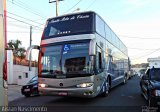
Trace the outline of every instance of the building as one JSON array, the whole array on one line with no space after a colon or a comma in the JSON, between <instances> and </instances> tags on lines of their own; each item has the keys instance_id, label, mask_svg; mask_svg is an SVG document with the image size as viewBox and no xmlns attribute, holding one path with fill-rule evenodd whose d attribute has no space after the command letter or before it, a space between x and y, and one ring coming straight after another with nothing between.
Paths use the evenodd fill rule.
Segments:
<instances>
[{"instance_id":1,"label":"building","mask_svg":"<svg viewBox=\"0 0 160 112\"><path fill-rule=\"evenodd\" d=\"M37 69L36 67L32 67L31 71L29 71L29 67L27 66L23 66L26 65L27 62L23 62L23 59L21 62L25 65L20 65L18 60L18 58L16 63L18 64L14 64L13 58L13 54L12 50L7 50L7 67L8 71L7 74L8 72L7 76L8 74L7 80L8 84L14 84L23 85L27 84L30 79L32 79L36 74L37 76Z\"/></svg>"},{"instance_id":2,"label":"building","mask_svg":"<svg viewBox=\"0 0 160 112\"><path fill-rule=\"evenodd\" d=\"M160 68L160 57L156 57L158 58L148 58L148 60L147 60L149 64L149 66L151 69L154 65L155 68Z\"/></svg>"}]
</instances>

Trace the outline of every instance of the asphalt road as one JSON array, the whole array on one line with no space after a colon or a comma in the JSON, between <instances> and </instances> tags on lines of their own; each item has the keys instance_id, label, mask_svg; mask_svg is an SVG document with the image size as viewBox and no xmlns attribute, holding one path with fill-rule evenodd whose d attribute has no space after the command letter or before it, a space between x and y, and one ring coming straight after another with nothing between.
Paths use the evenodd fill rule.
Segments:
<instances>
[{"instance_id":1,"label":"asphalt road","mask_svg":"<svg viewBox=\"0 0 160 112\"><path fill-rule=\"evenodd\" d=\"M128 80L126 84L124 85L120 85L112 89L109 95L106 97L97 96L97 97L92 99L78 98L67 97L47 96L41 96L25 98L25 97L15 100L9 103L9 106L47 106L49 110L50 109L54 110L54 112L56 111L61 112L69 111L70 112L80 112L84 111L99 112L103 111L112 112L142 112L142 106L146 106L148 104L147 103L144 98L140 95L140 91L139 80L141 80L137 77L133 77L132 79Z\"/></svg>"}]
</instances>

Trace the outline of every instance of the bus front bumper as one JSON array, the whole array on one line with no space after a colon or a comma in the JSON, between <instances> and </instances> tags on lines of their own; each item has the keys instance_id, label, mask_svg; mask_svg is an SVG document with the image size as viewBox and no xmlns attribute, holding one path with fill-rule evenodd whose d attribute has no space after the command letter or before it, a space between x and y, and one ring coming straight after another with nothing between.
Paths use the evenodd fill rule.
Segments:
<instances>
[{"instance_id":1,"label":"bus front bumper","mask_svg":"<svg viewBox=\"0 0 160 112\"><path fill-rule=\"evenodd\" d=\"M50 88L46 87L46 88L39 87L39 93L42 95L51 95L62 96L66 96L81 97L91 98L96 96L93 90L93 86L90 87L82 88Z\"/></svg>"}]
</instances>

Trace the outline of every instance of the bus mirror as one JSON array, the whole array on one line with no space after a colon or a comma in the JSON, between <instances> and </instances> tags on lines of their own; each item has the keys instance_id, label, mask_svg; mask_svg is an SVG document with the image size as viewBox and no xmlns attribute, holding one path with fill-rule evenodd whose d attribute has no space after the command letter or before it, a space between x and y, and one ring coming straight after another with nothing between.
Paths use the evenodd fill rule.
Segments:
<instances>
[{"instance_id":1,"label":"bus mirror","mask_svg":"<svg viewBox=\"0 0 160 112\"><path fill-rule=\"evenodd\" d=\"M91 40L90 42L89 49L89 53L90 57L91 55L95 56L96 54L96 47L95 49L96 45L96 44L94 40Z\"/></svg>"},{"instance_id":2,"label":"bus mirror","mask_svg":"<svg viewBox=\"0 0 160 112\"><path fill-rule=\"evenodd\" d=\"M94 58L95 56L94 55L90 55L90 61L94 62Z\"/></svg>"},{"instance_id":3,"label":"bus mirror","mask_svg":"<svg viewBox=\"0 0 160 112\"><path fill-rule=\"evenodd\" d=\"M33 46L28 47L26 54L26 60L30 60L31 53L32 49L35 49L40 50L40 46L35 45L31 45Z\"/></svg>"},{"instance_id":4,"label":"bus mirror","mask_svg":"<svg viewBox=\"0 0 160 112\"><path fill-rule=\"evenodd\" d=\"M94 71L94 57L96 56L90 55L89 66L89 73L93 73Z\"/></svg>"},{"instance_id":5,"label":"bus mirror","mask_svg":"<svg viewBox=\"0 0 160 112\"><path fill-rule=\"evenodd\" d=\"M91 66L94 66L94 57L96 56L90 55L90 61L89 61Z\"/></svg>"}]
</instances>

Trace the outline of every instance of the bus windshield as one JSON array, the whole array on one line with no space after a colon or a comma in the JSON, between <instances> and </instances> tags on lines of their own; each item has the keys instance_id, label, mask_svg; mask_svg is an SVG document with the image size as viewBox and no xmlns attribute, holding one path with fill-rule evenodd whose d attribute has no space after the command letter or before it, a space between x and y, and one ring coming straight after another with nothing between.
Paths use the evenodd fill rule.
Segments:
<instances>
[{"instance_id":1,"label":"bus windshield","mask_svg":"<svg viewBox=\"0 0 160 112\"><path fill-rule=\"evenodd\" d=\"M48 20L48 22L47 26L44 31L44 37L43 39L56 37L59 36L70 35L82 33L84 34L85 33L91 33L93 30L93 14L87 13L83 14L79 14L64 16L55 18Z\"/></svg>"},{"instance_id":2,"label":"bus windshield","mask_svg":"<svg viewBox=\"0 0 160 112\"><path fill-rule=\"evenodd\" d=\"M90 71L89 60L89 52L88 54L89 44L87 43L79 43L77 44L67 44L55 46L43 47L43 54L41 62L42 66L41 77L50 78L64 78L81 77L90 75Z\"/></svg>"}]
</instances>

